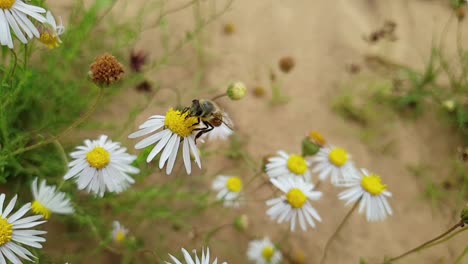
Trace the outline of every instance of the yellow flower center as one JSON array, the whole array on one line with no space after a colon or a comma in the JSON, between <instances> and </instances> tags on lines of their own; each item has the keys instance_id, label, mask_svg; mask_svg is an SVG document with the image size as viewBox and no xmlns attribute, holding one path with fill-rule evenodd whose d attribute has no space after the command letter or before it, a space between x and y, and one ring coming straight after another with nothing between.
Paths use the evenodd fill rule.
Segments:
<instances>
[{"instance_id":1,"label":"yellow flower center","mask_svg":"<svg viewBox=\"0 0 468 264\"><path fill-rule=\"evenodd\" d=\"M287 166L290 171L297 175L303 175L307 170L307 164L305 160L302 156L296 155L291 155L288 160L287 162Z\"/></svg>"},{"instance_id":2,"label":"yellow flower center","mask_svg":"<svg viewBox=\"0 0 468 264\"><path fill-rule=\"evenodd\" d=\"M362 188L374 196L382 194L386 189L386 185L382 183L380 176L373 174L374 175L365 176L362 178L361 183Z\"/></svg>"},{"instance_id":3,"label":"yellow flower center","mask_svg":"<svg viewBox=\"0 0 468 264\"><path fill-rule=\"evenodd\" d=\"M270 246L267 246L263 248L262 253L263 258L268 262L270 262L275 252L275 249L274 248Z\"/></svg>"},{"instance_id":4,"label":"yellow flower center","mask_svg":"<svg viewBox=\"0 0 468 264\"><path fill-rule=\"evenodd\" d=\"M38 215L40 214L43 215L44 219L49 219L52 213L51 211L37 200L36 200L32 203L31 208L32 212Z\"/></svg>"},{"instance_id":5,"label":"yellow flower center","mask_svg":"<svg viewBox=\"0 0 468 264\"><path fill-rule=\"evenodd\" d=\"M300 189L294 188L289 191L286 196L287 198L287 202L294 208L302 208L302 207L305 203L307 201L307 197L306 196Z\"/></svg>"},{"instance_id":6,"label":"yellow flower center","mask_svg":"<svg viewBox=\"0 0 468 264\"><path fill-rule=\"evenodd\" d=\"M118 231L115 236L115 238L116 242L121 243L126 239L126 235L125 232L121 231Z\"/></svg>"},{"instance_id":7,"label":"yellow flower center","mask_svg":"<svg viewBox=\"0 0 468 264\"><path fill-rule=\"evenodd\" d=\"M2 218L1 219L1 214L0 216L0 247L9 242L12 240L12 235L13 231L12 224L9 223L6 219Z\"/></svg>"},{"instance_id":8,"label":"yellow flower center","mask_svg":"<svg viewBox=\"0 0 468 264\"><path fill-rule=\"evenodd\" d=\"M3 9L11 9L14 4L15 4L16 0L0 0L0 8Z\"/></svg>"},{"instance_id":9,"label":"yellow flower center","mask_svg":"<svg viewBox=\"0 0 468 264\"><path fill-rule=\"evenodd\" d=\"M241 191L243 187L243 185L242 180L238 177L233 177L229 178L226 184L227 189L232 192L236 192L236 193Z\"/></svg>"},{"instance_id":10,"label":"yellow flower center","mask_svg":"<svg viewBox=\"0 0 468 264\"><path fill-rule=\"evenodd\" d=\"M348 160L348 154L344 149L340 148L334 148L329 154L329 158L330 162L339 167L343 166Z\"/></svg>"},{"instance_id":11,"label":"yellow flower center","mask_svg":"<svg viewBox=\"0 0 468 264\"><path fill-rule=\"evenodd\" d=\"M40 36L39 41L46 45L50 50L59 46L60 42L59 38L54 34L50 33L51 32L43 31Z\"/></svg>"},{"instance_id":12,"label":"yellow flower center","mask_svg":"<svg viewBox=\"0 0 468 264\"><path fill-rule=\"evenodd\" d=\"M197 123L198 121L199 120L195 117L187 117L189 114L189 112L182 113L181 111L171 108L166 114L165 121L165 126L172 131L172 132L177 134L182 137L186 137L190 136L195 127L193 125Z\"/></svg>"},{"instance_id":13,"label":"yellow flower center","mask_svg":"<svg viewBox=\"0 0 468 264\"><path fill-rule=\"evenodd\" d=\"M96 147L85 156L87 160L90 165L91 166L97 169L101 169L105 167L109 164L110 160L110 154L108 151L101 147Z\"/></svg>"},{"instance_id":14,"label":"yellow flower center","mask_svg":"<svg viewBox=\"0 0 468 264\"><path fill-rule=\"evenodd\" d=\"M309 138L316 143L322 146L325 145L326 141L323 135L320 133L316 131L311 131L309 134Z\"/></svg>"}]
</instances>

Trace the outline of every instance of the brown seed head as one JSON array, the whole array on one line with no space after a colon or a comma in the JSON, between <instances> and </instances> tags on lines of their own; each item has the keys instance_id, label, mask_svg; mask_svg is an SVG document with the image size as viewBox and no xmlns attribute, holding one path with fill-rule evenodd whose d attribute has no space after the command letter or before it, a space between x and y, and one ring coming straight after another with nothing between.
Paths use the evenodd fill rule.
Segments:
<instances>
[{"instance_id":1,"label":"brown seed head","mask_svg":"<svg viewBox=\"0 0 468 264\"><path fill-rule=\"evenodd\" d=\"M279 60L279 66L282 72L287 73L291 71L294 68L295 64L295 60L291 57L284 57Z\"/></svg>"},{"instance_id":2,"label":"brown seed head","mask_svg":"<svg viewBox=\"0 0 468 264\"><path fill-rule=\"evenodd\" d=\"M105 54L100 56L96 57L95 61L90 65L90 70L89 74L92 79L92 81L98 85L109 85L119 80L123 77L124 73L124 69L122 64L113 56L109 54Z\"/></svg>"},{"instance_id":3,"label":"brown seed head","mask_svg":"<svg viewBox=\"0 0 468 264\"><path fill-rule=\"evenodd\" d=\"M236 28L234 24L230 23L226 23L223 28L223 33L226 35L231 35L236 32Z\"/></svg>"},{"instance_id":4,"label":"brown seed head","mask_svg":"<svg viewBox=\"0 0 468 264\"><path fill-rule=\"evenodd\" d=\"M135 88L138 92L149 93L151 93L153 90L151 83L145 80L145 81L142 82L138 84Z\"/></svg>"},{"instance_id":5,"label":"brown seed head","mask_svg":"<svg viewBox=\"0 0 468 264\"><path fill-rule=\"evenodd\" d=\"M260 86L256 86L252 91L254 96L257 97L264 97L266 93L266 91L264 87Z\"/></svg>"},{"instance_id":6,"label":"brown seed head","mask_svg":"<svg viewBox=\"0 0 468 264\"><path fill-rule=\"evenodd\" d=\"M132 50L130 54L130 68L135 72L141 72L144 65L146 64L148 55L145 51L141 50L138 51Z\"/></svg>"}]
</instances>

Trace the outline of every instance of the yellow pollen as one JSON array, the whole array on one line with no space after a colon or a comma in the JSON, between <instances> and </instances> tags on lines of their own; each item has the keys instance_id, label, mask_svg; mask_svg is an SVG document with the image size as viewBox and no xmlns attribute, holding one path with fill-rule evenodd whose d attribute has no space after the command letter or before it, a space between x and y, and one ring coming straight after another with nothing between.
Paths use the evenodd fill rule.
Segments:
<instances>
[{"instance_id":1,"label":"yellow pollen","mask_svg":"<svg viewBox=\"0 0 468 264\"><path fill-rule=\"evenodd\" d=\"M115 236L115 238L116 242L121 243L126 239L126 235L125 232L121 231L118 231Z\"/></svg>"},{"instance_id":2,"label":"yellow pollen","mask_svg":"<svg viewBox=\"0 0 468 264\"><path fill-rule=\"evenodd\" d=\"M294 208L302 208L302 207L305 203L307 201L307 197L305 195L300 189L294 188L289 191L286 196L287 198L287 202Z\"/></svg>"},{"instance_id":3,"label":"yellow pollen","mask_svg":"<svg viewBox=\"0 0 468 264\"><path fill-rule=\"evenodd\" d=\"M314 142L322 146L325 145L326 141L323 135L320 133L316 131L311 131L309 134L309 138Z\"/></svg>"},{"instance_id":4,"label":"yellow pollen","mask_svg":"<svg viewBox=\"0 0 468 264\"><path fill-rule=\"evenodd\" d=\"M0 247L9 242L12 240L12 235L13 231L12 224L9 223L6 219L2 218L1 219L1 214L0 216Z\"/></svg>"},{"instance_id":5,"label":"yellow pollen","mask_svg":"<svg viewBox=\"0 0 468 264\"><path fill-rule=\"evenodd\" d=\"M180 111L172 108L166 113L165 122L165 126L169 129L174 133L178 134L181 137L186 137L190 136L195 127L193 125L197 123L198 121L199 120L195 117L187 117L189 114L189 112L183 113Z\"/></svg>"},{"instance_id":6,"label":"yellow pollen","mask_svg":"<svg viewBox=\"0 0 468 264\"><path fill-rule=\"evenodd\" d=\"M0 8L3 9L11 9L14 4L15 4L16 0L0 0Z\"/></svg>"},{"instance_id":7,"label":"yellow pollen","mask_svg":"<svg viewBox=\"0 0 468 264\"><path fill-rule=\"evenodd\" d=\"M44 44L50 49L56 48L60 45L60 41L58 37L56 35L49 33L51 32L43 31L40 36L39 41Z\"/></svg>"},{"instance_id":8,"label":"yellow pollen","mask_svg":"<svg viewBox=\"0 0 468 264\"><path fill-rule=\"evenodd\" d=\"M287 166L289 170L290 171L297 175L303 175L307 170L307 164L305 160L302 156L296 155L290 155L290 156L287 162Z\"/></svg>"},{"instance_id":9,"label":"yellow pollen","mask_svg":"<svg viewBox=\"0 0 468 264\"><path fill-rule=\"evenodd\" d=\"M229 178L226 184L227 189L232 192L236 192L236 193L241 191L243 187L243 185L242 180L238 177L233 177Z\"/></svg>"},{"instance_id":10,"label":"yellow pollen","mask_svg":"<svg viewBox=\"0 0 468 264\"><path fill-rule=\"evenodd\" d=\"M348 160L348 154L344 149L340 148L334 148L329 154L329 158L330 162L339 167L343 166Z\"/></svg>"},{"instance_id":11,"label":"yellow pollen","mask_svg":"<svg viewBox=\"0 0 468 264\"><path fill-rule=\"evenodd\" d=\"M85 156L87 160L90 165L91 166L97 169L101 169L105 167L109 164L110 160L110 154L108 151L101 147L96 147Z\"/></svg>"},{"instance_id":12,"label":"yellow pollen","mask_svg":"<svg viewBox=\"0 0 468 264\"><path fill-rule=\"evenodd\" d=\"M35 200L32 204L31 206L32 212L38 215L40 214L43 215L44 219L49 219L52 213L51 211L37 200Z\"/></svg>"},{"instance_id":13,"label":"yellow pollen","mask_svg":"<svg viewBox=\"0 0 468 264\"><path fill-rule=\"evenodd\" d=\"M275 252L275 249L274 248L270 246L267 246L263 248L262 253L263 258L268 262L270 262Z\"/></svg>"},{"instance_id":14,"label":"yellow pollen","mask_svg":"<svg viewBox=\"0 0 468 264\"><path fill-rule=\"evenodd\" d=\"M373 174L368 176L364 176L361 181L361 185L363 189L367 191L369 193L375 196L382 194L386 189L386 185L382 183L380 176Z\"/></svg>"}]
</instances>

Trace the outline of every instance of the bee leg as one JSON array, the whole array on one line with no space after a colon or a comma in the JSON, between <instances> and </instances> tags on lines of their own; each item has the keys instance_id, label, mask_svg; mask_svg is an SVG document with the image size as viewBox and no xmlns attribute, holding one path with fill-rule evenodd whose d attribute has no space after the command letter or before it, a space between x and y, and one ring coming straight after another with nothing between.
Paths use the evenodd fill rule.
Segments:
<instances>
[{"instance_id":1,"label":"bee leg","mask_svg":"<svg viewBox=\"0 0 468 264\"><path fill-rule=\"evenodd\" d=\"M209 132L214 129L214 126L207 122L202 122L208 127L206 127L202 129L196 134L195 139L195 145L197 140L197 139L203 135L204 134Z\"/></svg>"},{"instance_id":2,"label":"bee leg","mask_svg":"<svg viewBox=\"0 0 468 264\"><path fill-rule=\"evenodd\" d=\"M197 121L197 122L192 125L193 126L191 127L196 126L200 124L200 120L201 120L198 116ZM194 128L194 130L195 130L195 129Z\"/></svg>"}]
</instances>

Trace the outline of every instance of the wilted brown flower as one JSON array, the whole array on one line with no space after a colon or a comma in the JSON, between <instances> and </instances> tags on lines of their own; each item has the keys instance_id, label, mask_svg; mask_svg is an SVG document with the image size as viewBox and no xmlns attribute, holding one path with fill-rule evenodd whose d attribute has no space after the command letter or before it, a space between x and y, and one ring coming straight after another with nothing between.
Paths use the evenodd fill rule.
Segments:
<instances>
[{"instance_id":1,"label":"wilted brown flower","mask_svg":"<svg viewBox=\"0 0 468 264\"><path fill-rule=\"evenodd\" d=\"M295 60L291 57L287 56L289 57L284 57L279 60L279 66L282 72L287 73L291 71L294 68L295 64Z\"/></svg>"},{"instance_id":2,"label":"wilted brown flower","mask_svg":"<svg viewBox=\"0 0 468 264\"><path fill-rule=\"evenodd\" d=\"M152 92L152 88L153 90L151 83L147 82L149 81L144 80L144 81L138 84L135 88L138 92L141 92L148 93Z\"/></svg>"},{"instance_id":3,"label":"wilted brown flower","mask_svg":"<svg viewBox=\"0 0 468 264\"><path fill-rule=\"evenodd\" d=\"M256 86L252 91L253 95L256 97L264 97L266 93L265 88L261 86Z\"/></svg>"},{"instance_id":4,"label":"wilted brown flower","mask_svg":"<svg viewBox=\"0 0 468 264\"><path fill-rule=\"evenodd\" d=\"M141 50L138 51L132 50L130 54L130 65L131 69L135 72L141 72L142 69L145 64L146 64L148 55L145 51Z\"/></svg>"},{"instance_id":5,"label":"wilted brown flower","mask_svg":"<svg viewBox=\"0 0 468 264\"><path fill-rule=\"evenodd\" d=\"M99 85L109 85L115 82L120 80L124 74L124 70L123 66L115 57L110 54L106 54L96 57L95 61L90 65L90 70L89 74L93 82Z\"/></svg>"}]
</instances>

